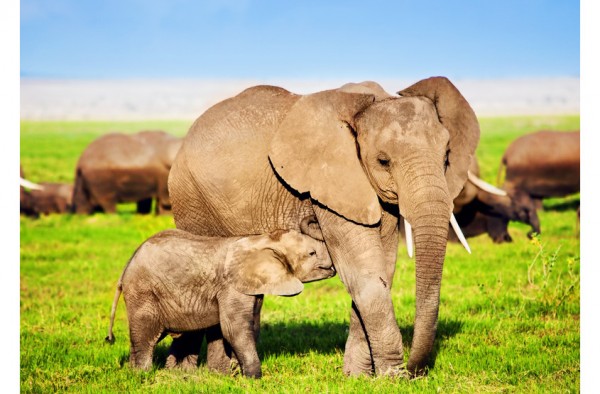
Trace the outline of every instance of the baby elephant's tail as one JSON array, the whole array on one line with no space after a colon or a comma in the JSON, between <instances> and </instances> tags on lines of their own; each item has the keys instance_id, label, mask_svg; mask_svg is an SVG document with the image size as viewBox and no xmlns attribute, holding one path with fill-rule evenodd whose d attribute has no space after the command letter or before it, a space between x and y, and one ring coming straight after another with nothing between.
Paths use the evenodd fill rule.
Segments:
<instances>
[{"instance_id":1,"label":"baby elephant's tail","mask_svg":"<svg viewBox=\"0 0 600 394\"><path fill-rule=\"evenodd\" d=\"M113 332L113 328L115 315L118 301L120 297L122 290L122 283L120 279L115 293L115 294L112 306L110 318L110 323L108 331L108 335L106 336L105 341L111 344L115 343L115 338Z\"/></svg>"}]
</instances>

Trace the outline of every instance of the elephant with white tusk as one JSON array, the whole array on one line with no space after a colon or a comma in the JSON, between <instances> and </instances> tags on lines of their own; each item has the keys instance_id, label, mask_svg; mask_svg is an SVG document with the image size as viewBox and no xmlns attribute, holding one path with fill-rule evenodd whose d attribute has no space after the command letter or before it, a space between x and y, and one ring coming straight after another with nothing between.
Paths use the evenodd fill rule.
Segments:
<instances>
[{"instance_id":1,"label":"elephant with white tusk","mask_svg":"<svg viewBox=\"0 0 600 394\"><path fill-rule=\"evenodd\" d=\"M465 184L470 162L479 141L479 124L471 107L452 83L444 77L434 77L421 81L398 93L401 97L388 95L377 83L347 84L340 88L300 96L275 86L256 86L213 106L197 119L190 129L176 158L169 176L169 189L176 226L194 234L227 236L269 232L277 228L299 229L303 219L314 214L339 276L352 298L351 322L344 358L344 373L351 375L375 373L391 375L411 373L420 374L425 371L436 334L442 273L454 200ZM416 263L416 315L413 341L408 362L404 365L404 352L390 293L398 246L400 216L411 225ZM210 338L209 355L222 354L220 338Z\"/></svg>"},{"instance_id":2,"label":"elephant with white tusk","mask_svg":"<svg viewBox=\"0 0 600 394\"><path fill-rule=\"evenodd\" d=\"M65 213L70 212L73 188L72 184L43 182L39 184L30 181L24 178L24 174L22 168L20 170L20 213L32 217L37 218L42 214L46 215L52 213Z\"/></svg>"},{"instance_id":3,"label":"elephant with white tusk","mask_svg":"<svg viewBox=\"0 0 600 394\"><path fill-rule=\"evenodd\" d=\"M472 237L487 233L495 243L512 242L511 238L506 230L506 224L510 221L517 221L527 224L533 225L538 221L536 212L527 204L523 204L521 200L516 199L507 192L488 183L479 178L479 166L476 158L474 155L468 174L468 179L459 195L453 200L454 206L453 213L464 237ZM460 241L461 237L455 231L451 231L449 237L450 241Z\"/></svg>"}]
</instances>

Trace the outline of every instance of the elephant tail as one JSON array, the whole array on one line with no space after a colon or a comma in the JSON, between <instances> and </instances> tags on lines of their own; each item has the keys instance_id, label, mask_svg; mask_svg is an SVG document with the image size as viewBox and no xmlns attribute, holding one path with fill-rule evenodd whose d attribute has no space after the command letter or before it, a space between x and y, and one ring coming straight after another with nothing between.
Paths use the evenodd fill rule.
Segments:
<instances>
[{"instance_id":1,"label":"elephant tail","mask_svg":"<svg viewBox=\"0 0 600 394\"><path fill-rule=\"evenodd\" d=\"M110 318L110 322L108 331L108 335L105 337L105 341L111 344L115 343L115 337L113 333L114 320L116 312L117 305L121 294L123 289L123 279L127 270L134 260L137 254L140 249L144 244L143 242L135 251L127 263L118 281L117 286L115 293L111 310Z\"/></svg>"},{"instance_id":2,"label":"elephant tail","mask_svg":"<svg viewBox=\"0 0 600 394\"><path fill-rule=\"evenodd\" d=\"M122 292L122 282L121 277L118 283L113 302L111 312L110 319L110 323L108 331L108 335L106 336L105 341L111 344L115 343L115 338L113 332L113 328L115 315L118 301Z\"/></svg>"}]
</instances>

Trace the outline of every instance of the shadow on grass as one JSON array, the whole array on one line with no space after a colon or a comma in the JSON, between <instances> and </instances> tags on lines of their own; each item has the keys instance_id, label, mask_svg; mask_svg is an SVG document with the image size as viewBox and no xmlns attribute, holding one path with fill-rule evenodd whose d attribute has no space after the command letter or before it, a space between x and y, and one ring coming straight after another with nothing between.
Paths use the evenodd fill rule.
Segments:
<instances>
[{"instance_id":1,"label":"shadow on grass","mask_svg":"<svg viewBox=\"0 0 600 394\"><path fill-rule=\"evenodd\" d=\"M434 369L436 359L439 351L444 346L444 342L461 332L463 327L463 322L458 320L453 320L439 319L438 324L437 331L433 349L427 365L429 369ZM403 337L403 344L405 349L410 349L414 334L414 326L412 325L400 327Z\"/></svg>"},{"instance_id":2,"label":"shadow on grass","mask_svg":"<svg viewBox=\"0 0 600 394\"><path fill-rule=\"evenodd\" d=\"M557 202L544 202L543 207L545 211L554 211L558 212L573 211L577 211L580 205L580 199L574 200L569 200Z\"/></svg>"},{"instance_id":3,"label":"shadow on grass","mask_svg":"<svg viewBox=\"0 0 600 394\"><path fill-rule=\"evenodd\" d=\"M331 322L308 323L262 323L258 347L258 352L261 360L270 356L285 355L301 355L310 352L315 352L323 354L330 354L338 352L344 352L345 345L348 334L348 327L347 323ZM437 333L433 351L428 365L430 369L434 367L438 351L443 347L445 341L461 332L464 323L457 320L446 320L442 319L438 323ZM160 369L164 368L169 351L170 342L162 341L156 346L153 358L154 367ZM400 327L403 338L403 345L405 349L410 349L414 333L413 324ZM200 351L199 360L200 365L206 365L206 343L204 342ZM127 364L129 360L129 352L121 356L120 361L122 366Z\"/></svg>"}]
</instances>

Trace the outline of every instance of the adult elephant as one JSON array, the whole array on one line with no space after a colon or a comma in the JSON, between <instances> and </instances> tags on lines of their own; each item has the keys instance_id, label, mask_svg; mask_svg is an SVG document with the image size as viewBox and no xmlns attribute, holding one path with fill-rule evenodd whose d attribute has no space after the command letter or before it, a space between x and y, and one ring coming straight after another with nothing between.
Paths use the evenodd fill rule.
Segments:
<instances>
[{"instance_id":1,"label":"adult elephant","mask_svg":"<svg viewBox=\"0 0 600 394\"><path fill-rule=\"evenodd\" d=\"M514 200L529 208L534 213L539 209L543 208L542 202L544 198L568 196L580 192L580 130L569 132L543 130L524 135L514 140L507 148L502 157L498 172L498 184L502 174L505 170L505 177L503 187ZM541 233L540 221L531 222L531 230L528 234L529 238L535 233ZM507 220L502 225L503 231L508 235Z\"/></svg>"},{"instance_id":2,"label":"adult elephant","mask_svg":"<svg viewBox=\"0 0 600 394\"><path fill-rule=\"evenodd\" d=\"M413 340L407 367L411 373L424 371L433 346L437 325L441 280L453 200L461 190L467 178L467 170L479 139L479 126L473 110L452 83L442 76L421 81L398 93L403 97L392 97L375 83L349 84L337 89L301 96L278 87L262 86L253 87L212 107L197 119L190 129L170 172L169 187L176 227L196 234L222 236L262 233L279 228L299 229L303 218L315 214L337 271L353 300L349 336L345 347L344 372L352 375L365 373L390 374L403 373L403 346L390 295L398 245L398 222L400 215L413 227L416 252L416 314ZM210 341L209 358L213 353L210 347L220 348L219 341Z\"/></svg>"},{"instance_id":3,"label":"adult elephant","mask_svg":"<svg viewBox=\"0 0 600 394\"><path fill-rule=\"evenodd\" d=\"M43 182L39 184L26 180L22 167L20 169L20 213L25 215L37 218L40 214L61 213L69 212L71 206L71 202L73 187L71 184L59 183L53 183Z\"/></svg>"},{"instance_id":4,"label":"adult elephant","mask_svg":"<svg viewBox=\"0 0 600 394\"><path fill-rule=\"evenodd\" d=\"M477 158L473 156L468 174L468 180L459 194L454 200L454 213L457 221L465 237L472 237L487 233L495 243L511 242L512 239L506 230L506 224L510 221L518 221L532 226L539 222L536 212L528 204L524 204L519 200L512 197L504 190L495 187L479 178L480 173ZM449 238L453 241L459 240L455 232L451 231Z\"/></svg>"},{"instance_id":5,"label":"adult elephant","mask_svg":"<svg viewBox=\"0 0 600 394\"><path fill-rule=\"evenodd\" d=\"M170 168L182 142L181 138L175 137L163 131L143 131L135 134L111 133L102 136L90 143L81 155L77 164L73 197L73 211L82 214L90 214L97 211L112 213L116 212L116 204L124 202L137 202L137 213L150 213L153 197L157 200L156 213L162 214L170 209L167 181Z\"/></svg>"}]
</instances>

